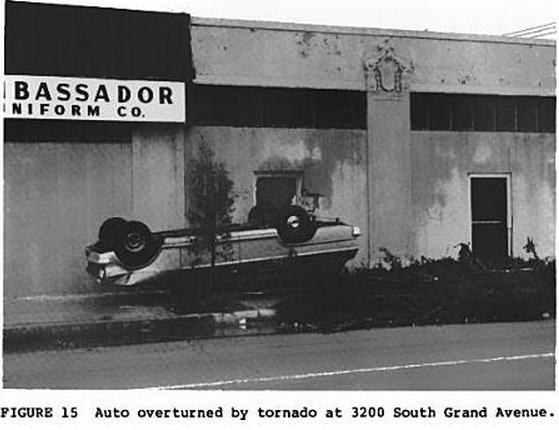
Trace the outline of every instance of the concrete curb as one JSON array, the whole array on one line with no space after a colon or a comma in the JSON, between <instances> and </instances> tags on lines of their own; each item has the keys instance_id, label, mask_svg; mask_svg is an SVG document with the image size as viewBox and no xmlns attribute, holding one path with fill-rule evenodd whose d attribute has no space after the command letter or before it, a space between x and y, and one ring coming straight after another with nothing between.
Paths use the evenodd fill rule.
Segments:
<instances>
[{"instance_id":1,"label":"concrete curb","mask_svg":"<svg viewBox=\"0 0 559 430\"><path fill-rule=\"evenodd\" d=\"M52 349L78 348L159 342L164 342L217 337L238 336L275 333L280 330L275 318L276 314L275 309L256 309L224 313L192 314L168 317L98 321L23 325L4 328L3 347L5 352L23 352Z\"/></svg>"}]
</instances>

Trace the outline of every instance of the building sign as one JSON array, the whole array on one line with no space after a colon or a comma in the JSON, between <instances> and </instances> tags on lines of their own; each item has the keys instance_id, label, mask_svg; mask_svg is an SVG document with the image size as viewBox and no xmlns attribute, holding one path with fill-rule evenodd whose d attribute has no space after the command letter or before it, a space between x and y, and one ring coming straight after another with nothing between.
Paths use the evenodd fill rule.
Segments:
<instances>
[{"instance_id":1,"label":"building sign","mask_svg":"<svg viewBox=\"0 0 559 430\"><path fill-rule=\"evenodd\" d=\"M6 75L5 80L5 88L4 113L6 118L79 120L116 121L149 122L185 122L185 83L178 82L82 78Z\"/></svg>"}]
</instances>

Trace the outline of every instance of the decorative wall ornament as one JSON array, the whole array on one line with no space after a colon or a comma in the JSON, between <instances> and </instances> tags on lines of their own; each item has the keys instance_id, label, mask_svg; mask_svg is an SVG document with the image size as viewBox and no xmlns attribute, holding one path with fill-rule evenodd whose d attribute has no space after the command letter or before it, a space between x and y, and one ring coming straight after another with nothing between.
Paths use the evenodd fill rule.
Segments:
<instances>
[{"instance_id":1,"label":"decorative wall ornament","mask_svg":"<svg viewBox=\"0 0 559 430\"><path fill-rule=\"evenodd\" d=\"M393 47L384 47L378 46L379 54L369 58L364 61L364 66L367 76L367 85L369 90L381 92L402 92L406 87L403 83L404 77L408 74L412 73L414 68L412 63L401 58L396 55Z\"/></svg>"}]
</instances>

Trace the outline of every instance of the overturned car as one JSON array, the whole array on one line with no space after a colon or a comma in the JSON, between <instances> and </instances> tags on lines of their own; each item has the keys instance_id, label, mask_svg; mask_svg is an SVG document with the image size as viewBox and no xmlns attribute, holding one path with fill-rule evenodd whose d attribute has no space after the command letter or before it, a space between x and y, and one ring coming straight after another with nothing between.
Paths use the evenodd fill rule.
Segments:
<instances>
[{"instance_id":1,"label":"overturned car","mask_svg":"<svg viewBox=\"0 0 559 430\"><path fill-rule=\"evenodd\" d=\"M267 217L252 216L257 210L249 214L249 223L229 226L216 236L212 250L202 244L203 231L192 229L153 232L143 223L136 221L126 221L121 218L110 218L101 225L96 243L86 247L87 272L103 285L132 286L143 284L163 285L167 284L186 286L189 277L203 275L210 272L228 280L243 283L253 282L257 279L277 279L288 275L304 273L313 278L328 276L340 271L346 262L354 257L358 250L357 238L361 235L358 227L348 225L337 219L319 219L298 206L288 206L271 220Z\"/></svg>"}]
</instances>

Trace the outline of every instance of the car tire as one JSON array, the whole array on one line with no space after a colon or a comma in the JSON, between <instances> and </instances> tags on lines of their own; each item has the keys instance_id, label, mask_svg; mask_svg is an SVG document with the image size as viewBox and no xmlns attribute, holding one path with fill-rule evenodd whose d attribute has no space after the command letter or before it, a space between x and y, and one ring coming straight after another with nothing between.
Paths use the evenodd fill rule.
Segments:
<instances>
[{"instance_id":1,"label":"car tire","mask_svg":"<svg viewBox=\"0 0 559 430\"><path fill-rule=\"evenodd\" d=\"M284 243L291 244L305 242L311 239L316 232L316 226L307 211L301 207L292 205L281 211L278 217L276 227L280 238Z\"/></svg>"},{"instance_id":2,"label":"car tire","mask_svg":"<svg viewBox=\"0 0 559 430\"><path fill-rule=\"evenodd\" d=\"M116 243L116 238L117 232L121 226L127 223L123 218L117 217L113 217L108 219L103 222L99 229L98 236L99 242L100 242L111 247Z\"/></svg>"},{"instance_id":3,"label":"car tire","mask_svg":"<svg viewBox=\"0 0 559 430\"><path fill-rule=\"evenodd\" d=\"M158 254L161 248L162 242L160 238L153 235L148 227L140 221L129 221L123 225L119 225L116 234L116 242L114 248L114 252L121 263L128 269L137 269L146 266L151 263Z\"/></svg>"}]
</instances>

